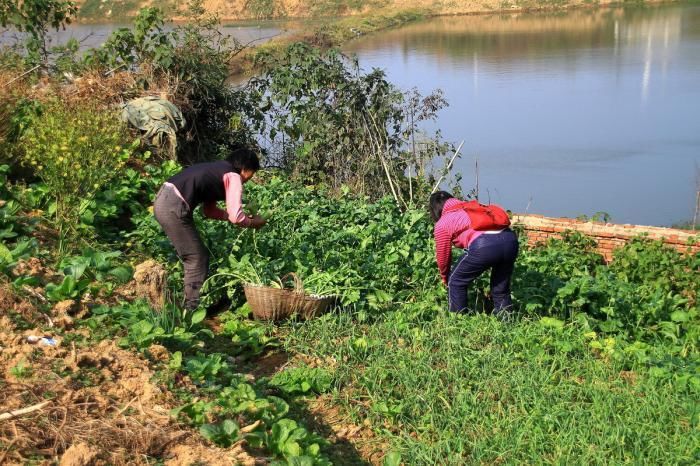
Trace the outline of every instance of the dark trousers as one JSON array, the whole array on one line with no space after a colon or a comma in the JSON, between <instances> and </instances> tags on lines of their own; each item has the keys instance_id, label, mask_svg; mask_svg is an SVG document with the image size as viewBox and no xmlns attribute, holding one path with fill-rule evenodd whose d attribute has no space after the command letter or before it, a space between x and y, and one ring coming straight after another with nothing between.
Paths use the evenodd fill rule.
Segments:
<instances>
[{"instance_id":1,"label":"dark trousers","mask_svg":"<svg viewBox=\"0 0 700 466\"><path fill-rule=\"evenodd\" d=\"M164 185L157 194L154 203L154 213L156 219L175 248L177 253L184 265L184 283L185 305L187 309L195 309L199 303L200 289L207 276L208 270L209 255L195 227L191 210L187 204L177 195L173 187Z\"/></svg>"},{"instance_id":2,"label":"dark trousers","mask_svg":"<svg viewBox=\"0 0 700 466\"><path fill-rule=\"evenodd\" d=\"M499 314L507 311L512 304L510 293L510 282L519 248L517 238L513 231L508 229L498 234L483 234L471 243L468 249L451 272L448 282L449 310L455 312L463 312L468 309L467 300L468 296L467 289L470 283L485 271L491 267L491 294L494 304L494 313Z\"/></svg>"}]
</instances>

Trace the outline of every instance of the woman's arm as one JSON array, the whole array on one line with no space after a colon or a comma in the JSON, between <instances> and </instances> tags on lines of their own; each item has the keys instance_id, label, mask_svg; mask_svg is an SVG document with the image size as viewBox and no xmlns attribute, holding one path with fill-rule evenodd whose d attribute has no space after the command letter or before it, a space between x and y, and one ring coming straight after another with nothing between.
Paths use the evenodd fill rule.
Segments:
<instances>
[{"instance_id":1,"label":"woman's arm","mask_svg":"<svg viewBox=\"0 0 700 466\"><path fill-rule=\"evenodd\" d=\"M242 227L252 227L251 218L246 215L243 210L242 197L243 188L241 178L239 174L232 172L224 174L223 181L225 190L226 212L228 220L232 223Z\"/></svg>"},{"instance_id":2,"label":"woman's arm","mask_svg":"<svg viewBox=\"0 0 700 466\"><path fill-rule=\"evenodd\" d=\"M444 284L447 286L451 263L451 254L452 248L451 233L439 222L435 225L434 234L436 249L436 257L438 268Z\"/></svg>"}]
</instances>

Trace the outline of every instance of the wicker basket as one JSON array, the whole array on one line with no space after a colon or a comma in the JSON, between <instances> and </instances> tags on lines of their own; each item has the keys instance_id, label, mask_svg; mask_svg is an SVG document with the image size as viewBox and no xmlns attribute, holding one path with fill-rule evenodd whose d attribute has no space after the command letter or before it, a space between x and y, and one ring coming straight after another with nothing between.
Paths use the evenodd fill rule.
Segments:
<instances>
[{"instance_id":1,"label":"wicker basket","mask_svg":"<svg viewBox=\"0 0 700 466\"><path fill-rule=\"evenodd\" d=\"M283 283L289 276L294 282L294 289L282 289L249 284L244 285L244 292L255 319L276 321L281 320L296 314L305 319L313 318L325 312L334 300L333 296L316 297L305 294L302 282L295 273L290 273L281 279Z\"/></svg>"}]
</instances>

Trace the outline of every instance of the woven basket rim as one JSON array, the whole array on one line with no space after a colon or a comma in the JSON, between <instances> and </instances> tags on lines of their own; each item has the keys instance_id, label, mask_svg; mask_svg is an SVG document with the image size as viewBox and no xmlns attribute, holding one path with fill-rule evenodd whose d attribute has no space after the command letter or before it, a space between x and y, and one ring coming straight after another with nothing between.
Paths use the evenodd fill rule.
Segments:
<instances>
[{"instance_id":1,"label":"woven basket rim","mask_svg":"<svg viewBox=\"0 0 700 466\"><path fill-rule=\"evenodd\" d=\"M335 294L321 295L316 295L305 293L305 296L310 299L319 300L336 298L340 295Z\"/></svg>"},{"instance_id":2,"label":"woven basket rim","mask_svg":"<svg viewBox=\"0 0 700 466\"><path fill-rule=\"evenodd\" d=\"M318 300L332 298L336 298L340 296L337 294L329 294L319 295L307 293L306 290L300 291L295 290L297 289L271 287L271 286L247 282L242 284L244 288L248 287L253 288L267 289L283 291L291 292L301 294L310 299L316 299Z\"/></svg>"},{"instance_id":3,"label":"woven basket rim","mask_svg":"<svg viewBox=\"0 0 700 466\"><path fill-rule=\"evenodd\" d=\"M263 289L283 291L298 294L306 294L302 292L304 291L297 291L296 289L288 288L280 288L266 285L250 283L244 283L243 286L245 288L250 288Z\"/></svg>"}]
</instances>

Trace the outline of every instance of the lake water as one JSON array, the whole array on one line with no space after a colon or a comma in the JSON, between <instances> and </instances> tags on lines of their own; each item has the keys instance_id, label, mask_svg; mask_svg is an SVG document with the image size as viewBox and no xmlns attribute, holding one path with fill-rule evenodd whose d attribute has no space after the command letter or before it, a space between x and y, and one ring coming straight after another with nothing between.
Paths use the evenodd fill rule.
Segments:
<instances>
[{"instance_id":1,"label":"lake water","mask_svg":"<svg viewBox=\"0 0 700 466\"><path fill-rule=\"evenodd\" d=\"M691 4L646 8L581 10L563 13L449 17L438 18L355 40L346 50L357 54L362 68L384 68L390 81L405 89L416 87L424 94L441 87L450 106L440 112L437 124L445 139L458 143L464 138L463 156L455 163L467 191L475 185L475 161L478 157L480 196L516 211L570 217L606 211L614 222L661 225L693 219L696 191L700 186L700 6Z\"/></svg>"}]
</instances>

